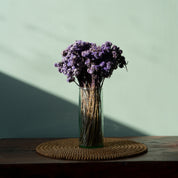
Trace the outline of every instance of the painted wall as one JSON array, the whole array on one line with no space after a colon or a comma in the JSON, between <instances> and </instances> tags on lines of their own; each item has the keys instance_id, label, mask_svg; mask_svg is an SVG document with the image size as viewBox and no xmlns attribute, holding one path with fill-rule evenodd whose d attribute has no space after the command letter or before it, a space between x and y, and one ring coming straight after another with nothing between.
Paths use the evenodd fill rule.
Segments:
<instances>
[{"instance_id":1,"label":"painted wall","mask_svg":"<svg viewBox=\"0 0 178 178\"><path fill-rule=\"evenodd\" d=\"M65 76L59 74L53 64L61 60L61 53L65 48L76 40L82 40L101 44L109 40L123 49L123 54L128 62L128 72L119 69L115 71L110 79L106 79L103 87L105 123L105 136L112 136L157 135L178 135L178 93L177 95L178 87L177 81L178 73L178 43L177 45L178 37L177 33L178 25L178 0L107 0L38 0L0 0L0 116L0 138L13 137L59 137L78 136L77 106L78 102L78 87L74 84L67 83Z\"/></svg>"}]
</instances>

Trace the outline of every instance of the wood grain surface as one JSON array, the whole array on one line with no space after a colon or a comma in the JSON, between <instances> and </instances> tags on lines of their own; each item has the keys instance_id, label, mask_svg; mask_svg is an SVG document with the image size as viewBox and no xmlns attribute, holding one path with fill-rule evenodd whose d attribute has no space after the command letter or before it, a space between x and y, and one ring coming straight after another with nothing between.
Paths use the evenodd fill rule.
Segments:
<instances>
[{"instance_id":1,"label":"wood grain surface","mask_svg":"<svg viewBox=\"0 0 178 178\"><path fill-rule=\"evenodd\" d=\"M148 148L148 153L135 157L116 160L100 161L74 161L53 159L41 156L35 152L35 148L40 143L59 138L49 138L51 139L44 138L32 139L34 138L22 139L0 139L0 177L65 177L120 177L174 177L178 177L178 136L149 136L145 137L127 137L127 139L137 141L146 144Z\"/></svg>"}]
</instances>

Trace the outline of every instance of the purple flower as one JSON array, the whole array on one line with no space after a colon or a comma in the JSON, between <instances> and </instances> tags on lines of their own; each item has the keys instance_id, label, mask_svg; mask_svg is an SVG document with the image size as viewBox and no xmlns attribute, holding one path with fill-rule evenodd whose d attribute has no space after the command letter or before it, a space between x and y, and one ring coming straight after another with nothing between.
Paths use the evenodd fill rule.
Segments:
<instances>
[{"instance_id":1,"label":"purple flower","mask_svg":"<svg viewBox=\"0 0 178 178\"><path fill-rule=\"evenodd\" d=\"M106 71L108 71L108 68L106 67L102 68Z\"/></svg>"},{"instance_id":2,"label":"purple flower","mask_svg":"<svg viewBox=\"0 0 178 178\"><path fill-rule=\"evenodd\" d=\"M90 59L88 59L85 61L85 65L88 66L90 65Z\"/></svg>"},{"instance_id":3,"label":"purple flower","mask_svg":"<svg viewBox=\"0 0 178 178\"><path fill-rule=\"evenodd\" d=\"M95 65L95 71L99 71L100 67L99 65Z\"/></svg>"},{"instance_id":4,"label":"purple flower","mask_svg":"<svg viewBox=\"0 0 178 178\"><path fill-rule=\"evenodd\" d=\"M115 60L118 56L116 51L112 51L113 58L115 58Z\"/></svg>"},{"instance_id":5,"label":"purple flower","mask_svg":"<svg viewBox=\"0 0 178 178\"><path fill-rule=\"evenodd\" d=\"M108 64L106 65L108 70L112 69L111 68L111 62L110 61L106 63Z\"/></svg>"},{"instance_id":6,"label":"purple flower","mask_svg":"<svg viewBox=\"0 0 178 178\"><path fill-rule=\"evenodd\" d=\"M81 56L84 57L88 57L90 53L90 51L88 50L86 51L82 51Z\"/></svg>"},{"instance_id":7,"label":"purple flower","mask_svg":"<svg viewBox=\"0 0 178 178\"><path fill-rule=\"evenodd\" d=\"M58 63L55 63L54 66L57 67L58 67Z\"/></svg>"},{"instance_id":8,"label":"purple flower","mask_svg":"<svg viewBox=\"0 0 178 178\"><path fill-rule=\"evenodd\" d=\"M67 80L68 82L72 82L75 81L75 78L73 77L68 77Z\"/></svg>"},{"instance_id":9,"label":"purple flower","mask_svg":"<svg viewBox=\"0 0 178 178\"><path fill-rule=\"evenodd\" d=\"M106 44L104 45L108 46L112 46L112 43L108 41L104 43Z\"/></svg>"},{"instance_id":10,"label":"purple flower","mask_svg":"<svg viewBox=\"0 0 178 178\"><path fill-rule=\"evenodd\" d=\"M95 70L95 65L91 65L91 67L86 71L90 74L93 74Z\"/></svg>"},{"instance_id":11,"label":"purple flower","mask_svg":"<svg viewBox=\"0 0 178 178\"><path fill-rule=\"evenodd\" d=\"M80 74L79 70L75 69L74 71L74 75L77 76Z\"/></svg>"},{"instance_id":12,"label":"purple flower","mask_svg":"<svg viewBox=\"0 0 178 178\"><path fill-rule=\"evenodd\" d=\"M73 61L70 60L67 64L67 66L72 66L73 65Z\"/></svg>"},{"instance_id":13,"label":"purple flower","mask_svg":"<svg viewBox=\"0 0 178 178\"><path fill-rule=\"evenodd\" d=\"M121 68L126 67L127 64L123 55L122 57L122 51L120 48L108 41L107 41L103 44L100 46L98 46L94 43L85 42L81 40L77 40L62 52L62 62L56 63L55 62L54 66L57 67L59 72L62 73L67 76L67 81L70 82L77 81L74 80L77 79L80 86L81 87L89 87L94 86L98 87L103 83L104 79L110 77L112 74L113 70L117 69L119 67Z\"/></svg>"},{"instance_id":14,"label":"purple flower","mask_svg":"<svg viewBox=\"0 0 178 178\"><path fill-rule=\"evenodd\" d=\"M58 70L61 74L62 72L61 68L58 68Z\"/></svg>"},{"instance_id":15,"label":"purple flower","mask_svg":"<svg viewBox=\"0 0 178 178\"><path fill-rule=\"evenodd\" d=\"M99 51L99 56L100 58L103 54L102 50L100 53Z\"/></svg>"},{"instance_id":16,"label":"purple flower","mask_svg":"<svg viewBox=\"0 0 178 178\"><path fill-rule=\"evenodd\" d=\"M98 65L101 67L105 66L105 62L103 61Z\"/></svg>"},{"instance_id":17,"label":"purple flower","mask_svg":"<svg viewBox=\"0 0 178 178\"><path fill-rule=\"evenodd\" d=\"M97 59L98 59L98 55L97 52L93 52L93 56Z\"/></svg>"},{"instance_id":18,"label":"purple flower","mask_svg":"<svg viewBox=\"0 0 178 178\"><path fill-rule=\"evenodd\" d=\"M113 51L117 51L118 49L118 47L114 45L113 45L112 49Z\"/></svg>"}]
</instances>

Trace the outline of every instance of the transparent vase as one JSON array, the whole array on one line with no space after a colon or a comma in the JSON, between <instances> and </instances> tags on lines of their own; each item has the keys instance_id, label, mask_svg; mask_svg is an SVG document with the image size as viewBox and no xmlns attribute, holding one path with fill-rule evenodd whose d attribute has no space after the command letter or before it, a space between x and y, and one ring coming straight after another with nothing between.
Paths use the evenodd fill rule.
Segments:
<instances>
[{"instance_id":1,"label":"transparent vase","mask_svg":"<svg viewBox=\"0 0 178 178\"><path fill-rule=\"evenodd\" d=\"M94 148L103 147L104 125L103 118L102 103L102 99L103 95L102 92L102 88L84 88L80 87L79 90L79 129L80 135L79 142L79 146L85 148Z\"/></svg>"}]
</instances>

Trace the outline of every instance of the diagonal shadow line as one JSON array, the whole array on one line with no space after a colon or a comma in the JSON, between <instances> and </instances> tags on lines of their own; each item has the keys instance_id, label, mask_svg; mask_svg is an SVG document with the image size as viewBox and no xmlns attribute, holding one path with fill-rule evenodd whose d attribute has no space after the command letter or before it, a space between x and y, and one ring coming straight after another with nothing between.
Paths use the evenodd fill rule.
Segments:
<instances>
[{"instance_id":1,"label":"diagonal shadow line","mask_svg":"<svg viewBox=\"0 0 178 178\"><path fill-rule=\"evenodd\" d=\"M20 81L2 73L0 73L0 134L0 138L37 138L44 137L48 138L53 137L79 137L78 118L78 106L67 101L63 99L50 94ZM122 137L125 136L141 136L145 135L145 134L120 123L112 121L112 118L105 117L105 121L104 125L105 135L109 137L114 136Z\"/></svg>"}]
</instances>

